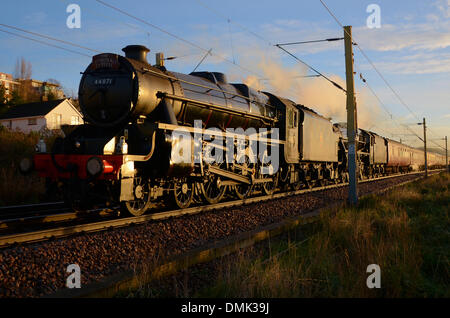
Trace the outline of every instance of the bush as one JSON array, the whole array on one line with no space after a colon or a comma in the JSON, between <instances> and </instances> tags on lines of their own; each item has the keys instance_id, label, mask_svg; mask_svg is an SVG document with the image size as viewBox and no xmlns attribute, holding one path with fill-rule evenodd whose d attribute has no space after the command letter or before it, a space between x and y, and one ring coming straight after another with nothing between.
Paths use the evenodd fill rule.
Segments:
<instances>
[{"instance_id":1,"label":"bush","mask_svg":"<svg viewBox=\"0 0 450 318\"><path fill-rule=\"evenodd\" d=\"M22 158L31 157L35 152L35 146L38 142L40 138L43 138L47 145L47 149L50 149L56 137L61 136L60 132L43 131L39 132L32 132L27 134L19 131L12 131L0 125L0 205L12 205L28 203L35 203L39 202L45 193L45 180L38 177L36 173L30 175L24 176L18 171L18 166Z\"/></svg>"}]
</instances>

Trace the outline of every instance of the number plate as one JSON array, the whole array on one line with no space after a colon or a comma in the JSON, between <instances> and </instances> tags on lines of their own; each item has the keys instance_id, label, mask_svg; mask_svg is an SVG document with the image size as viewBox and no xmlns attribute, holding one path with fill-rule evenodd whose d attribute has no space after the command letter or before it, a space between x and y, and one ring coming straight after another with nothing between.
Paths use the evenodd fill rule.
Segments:
<instances>
[{"instance_id":1,"label":"number plate","mask_svg":"<svg viewBox=\"0 0 450 318\"><path fill-rule=\"evenodd\" d=\"M95 79L94 80L94 85L101 86L109 86L114 84L114 78L97 78Z\"/></svg>"}]
</instances>

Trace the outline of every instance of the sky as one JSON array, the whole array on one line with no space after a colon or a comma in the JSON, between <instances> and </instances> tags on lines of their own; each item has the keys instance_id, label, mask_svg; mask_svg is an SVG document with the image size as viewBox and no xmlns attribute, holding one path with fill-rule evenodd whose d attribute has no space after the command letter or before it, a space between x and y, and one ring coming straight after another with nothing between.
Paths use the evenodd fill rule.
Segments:
<instances>
[{"instance_id":1,"label":"sky","mask_svg":"<svg viewBox=\"0 0 450 318\"><path fill-rule=\"evenodd\" d=\"M67 94L77 96L80 76L97 52L124 53L120 50L128 44L143 44L151 50L148 57L149 62L155 63L154 53L160 52L177 58L166 62L166 67L172 71L190 73L210 48L213 55L207 56L198 70L226 72L229 82L244 82L258 89L276 93L312 108L336 122L345 120L345 94L323 78L303 77L315 73L273 45L281 43L343 37L343 30L319 0L270 0L230 0L226 1L208 0L124 1L114 0L50 0L34 1L3 1L0 20L0 72L13 73L16 60L22 56L33 65L32 77L39 80L54 78L61 82ZM354 48L356 96L358 107L358 125L387 137L403 141L414 146L421 146L416 135L423 136L422 127L417 124L423 117L427 119L429 146L444 146L443 136L450 136L450 0L394 0L323 0L342 25L352 25ZM284 48L345 88L345 65L343 40L290 46ZM81 10L81 27L72 29L67 27L67 7L71 4L78 4ZM56 42L8 28L3 25L16 27L80 45L93 51ZM371 3L380 7L380 28L368 28L367 19L374 12L366 12ZM32 38L74 51L70 52L9 34L1 31L6 31ZM125 14L104 5L101 1L122 10ZM370 63L359 49L370 58Z\"/></svg>"}]
</instances>

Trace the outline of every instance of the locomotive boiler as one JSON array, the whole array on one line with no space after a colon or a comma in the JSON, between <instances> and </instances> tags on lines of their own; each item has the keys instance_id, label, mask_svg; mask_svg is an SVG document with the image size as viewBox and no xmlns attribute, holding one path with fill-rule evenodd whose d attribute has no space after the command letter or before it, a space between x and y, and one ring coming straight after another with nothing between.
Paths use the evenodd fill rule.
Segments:
<instances>
[{"instance_id":1,"label":"locomotive boiler","mask_svg":"<svg viewBox=\"0 0 450 318\"><path fill-rule=\"evenodd\" d=\"M192 125L194 120L201 120L206 127L217 127L221 128L236 127L252 127L256 128L270 126L276 118L276 110L269 105L267 96L250 88L243 84L229 84L224 74L216 72L195 72L188 75L167 71L164 66L154 67L148 64L146 56L149 50L143 46L131 45L123 49L125 57L114 54L102 54L94 56L93 60L84 73L80 83L79 92L80 105L86 121L97 126L106 127L112 127L144 117L153 121L164 121L171 124Z\"/></svg>"}]
</instances>

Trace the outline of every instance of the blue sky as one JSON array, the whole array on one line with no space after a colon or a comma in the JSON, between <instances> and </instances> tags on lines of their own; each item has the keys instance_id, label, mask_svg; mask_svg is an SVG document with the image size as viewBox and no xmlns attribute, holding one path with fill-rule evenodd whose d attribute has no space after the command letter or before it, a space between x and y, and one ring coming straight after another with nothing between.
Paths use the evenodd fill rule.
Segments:
<instances>
[{"instance_id":1,"label":"blue sky","mask_svg":"<svg viewBox=\"0 0 450 318\"><path fill-rule=\"evenodd\" d=\"M314 74L272 45L272 44L294 41L312 40L342 36L342 30L318 0L299 1L273 0L210 1L200 0L135 1L103 0L148 22L206 49L212 48L213 56L208 56L200 69L227 72L230 81L249 83L258 88L272 91L313 108L336 121L345 119L345 95L321 78L294 78L299 75ZM411 114L386 85L359 51L355 48L355 75L360 126L374 130L385 136L406 139L409 144L418 145L416 137L399 135L408 131L395 123L411 124L418 121L416 117L426 117L431 129L430 137L435 139L450 133L450 0L405 1L324 0L343 25L352 25L354 38L415 115ZM152 49L148 60L154 64L154 53L161 52L178 58L165 64L169 70L190 73L205 52L188 44L91 0L55 0L33 1L17 0L2 3L0 22L72 42L103 52L122 53L120 49L129 44L142 44ZM0 71L12 73L17 58L22 56L33 64L33 78L43 80L54 78L60 81L67 91L77 94L80 74L90 62L91 58L50 47L0 32ZM297 56L338 82L345 84L344 48L342 42L310 44L288 47ZM81 29L68 29L66 8L71 2L81 6ZM381 7L381 29L370 29L366 26L367 6L373 3ZM360 72L397 122L392 121L378 100L358 77ZM96 53L52 42L88 55ZM410 126L416 134L421 134L420 126ZM1 26L0 29L31 36ZM239 63L244 69L223 60Z\"/></svg>"}]
</instances>

